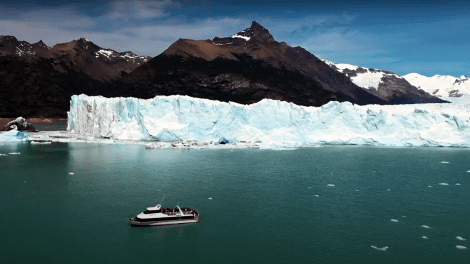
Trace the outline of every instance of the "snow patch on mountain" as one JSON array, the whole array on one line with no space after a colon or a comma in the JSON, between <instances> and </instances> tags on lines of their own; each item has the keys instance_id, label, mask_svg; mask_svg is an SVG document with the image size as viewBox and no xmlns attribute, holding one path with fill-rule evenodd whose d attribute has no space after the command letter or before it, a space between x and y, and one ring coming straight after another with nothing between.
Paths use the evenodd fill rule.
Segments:
<instances>
[{"instance_id":1,"label":"snow patch on mountain","mask_svg":"<svg viewBox=\"0 0 470 264\"><path fill-rule=\"evenodd\" d=\"M379 105L355 105L348 102L331 102L321 107L305 107L286 102L266 99L251 105L222 102L176 95L172 96L158 96L152 99L94 97L83 95L75 96L71 99L70 113L68 112L68 131L85 136L99 138L164 141L191 141L204 142L226 140L230 142L263 142L263 144L279 144L297 146L306 146L314 144L360 144L386 146L443 146L470 147L470 104Z\"/></svg>"},{"instance_id":2,"label":"snow patch on mountain","mask_svg":"<svg viewBox=\"0 0 470 264\"><path fill-rule=\"evenodd\" d=\"M411 73L403 76L408 82L417 87L433 95L452 102L458 102L462 101L466 102L470 101L470 79L465 75L463 75L458 78L453 76L447 75L435 75L431 77L424 76L420 74L416 73Z\"/></svg>"},{"instance_id":3,"label":"snow patch on mountain","mask_svg":"<svg viewBox=\"0 0 470 264\"><path fill-rule=\"evenodd\" d=\"M245 36L241 35L235 34L230 37L235 38L240 38L245 40L246 41L250 40L252 38L250 37Z\"/></svg>"}]
</instances>

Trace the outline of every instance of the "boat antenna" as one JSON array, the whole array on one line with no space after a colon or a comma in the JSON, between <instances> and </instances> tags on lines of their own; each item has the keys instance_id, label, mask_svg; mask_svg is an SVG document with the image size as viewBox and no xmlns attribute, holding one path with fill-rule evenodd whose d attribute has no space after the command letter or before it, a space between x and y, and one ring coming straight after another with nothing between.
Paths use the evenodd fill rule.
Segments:
<instances>
[{"instance_id":1,"label":"boat antenna","mask_svg":"<svg viewBox=\"0 0 470 264\"><path fill-rule=\"evenodd\" d=\"M160 205L161 205L165 197L165 194L160 203Z\"/></svg>"}]
</instances>

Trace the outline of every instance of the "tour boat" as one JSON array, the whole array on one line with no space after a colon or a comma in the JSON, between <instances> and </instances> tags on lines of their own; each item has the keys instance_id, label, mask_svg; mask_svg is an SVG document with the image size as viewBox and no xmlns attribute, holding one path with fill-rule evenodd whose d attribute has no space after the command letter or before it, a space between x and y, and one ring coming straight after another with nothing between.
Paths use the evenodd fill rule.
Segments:
<instances>
[{"instance_id":1,"label":"tour boat","mask_svg":"<svg viewBox=\"0 0 470 264\"><path fill-rule=\"evenodd\" d=\"M199 212L195 210L188 207L182 207L182 208L177 205L176 208L164 208L159 204L154 207L148 207L147 210L139 214L135 217L128 219L133 226L153 226L174 225L183 224L194 223L198 222L199 218Z\"/></svg>"}]
</instances>

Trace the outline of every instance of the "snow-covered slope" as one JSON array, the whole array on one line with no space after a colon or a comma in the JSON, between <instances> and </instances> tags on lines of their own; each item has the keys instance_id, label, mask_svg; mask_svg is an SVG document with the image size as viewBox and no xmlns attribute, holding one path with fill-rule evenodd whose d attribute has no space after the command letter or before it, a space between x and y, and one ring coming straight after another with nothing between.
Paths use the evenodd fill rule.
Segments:
<instances>
[{"instance_id":1,"label":"snow-covered slope","mask_svg":"<svg viewBox=\"0 0 470 264\"><path fill-rule=\"evenodd\" d=\"M329 66L343 73L351 79L354 83L360 87L367 89L371 89L372 88L377 90L382 79L382 78L386 77L393 76L397 78L403 78L398 75L388 71L381 70L369 68L366 68L355 65L343 63L338 63L336 64L328 60L324 60Z\"/></svg>"},{"instance_id":2,"label":"snow-covered slope","mask_svg":"<svg viewBox=\"0 0 470 264\"><path fill-rule=\"evenodd\" d=\"M391 146L453 146L470 147L470 104L383 105L368 105L364 106L354 105L348 102L341 103L331 102L321 107L304 107L285 102L266 99L251 105L243 105L235 103L227 103L183 96L158 96L152 99L90 97L85 95L72 96L70 112L68 114L68 130L86 136L122 139L168 141L193 140L206 142L223 140L255 142L260 140L263 144L280 143L291 145L328 144L367 144Z\"/></svg>"},{"instance_id":3,"label":"snow-covered slope","mask_svg":"<svg viewBox=\"0 0 470 264\"><path fill-rule=\"evenodd\" d=\"M370 68L366 68L355 65L343 63L339 63L337 64L330 61L324 60L324 62L334 69L344 74L350 78L353 83L376 96L393 104L414 103L440 103L445 102L440 99L431 95L427 92L419 89L410 84L406 79L401 76L389 71Z\"/></svg>"},{"instance_id":4,"label":"snow-covered slope","mask_svg":"<svg viewBox=\"0 0 470 264\"><path fill-rule=\"evenodd\" d=\"M470 102L470 78L462 74L459 78L447 75L436 75L432 77L423 76L417 73L411 73L403 76L407 81L413 85L422 89L429 93L448 101L454 102L465 101Z\"/></svg>"}]
</instances>

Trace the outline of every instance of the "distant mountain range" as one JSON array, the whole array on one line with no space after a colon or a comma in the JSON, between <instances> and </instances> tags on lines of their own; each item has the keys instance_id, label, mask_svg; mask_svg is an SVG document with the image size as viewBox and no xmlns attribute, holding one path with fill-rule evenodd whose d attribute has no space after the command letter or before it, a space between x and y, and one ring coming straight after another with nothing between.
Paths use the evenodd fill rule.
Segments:
<instances>
[{"instance_id":1,"label":"distant mountain range","mask_svg":"<svg viewBox=\"0 0 470 264\"><path fill-rule=\"evenodd\" d=\"M443 101L435 96L431 95L428 90L419 89L415 85L411 84L405 76L404 77L389 71L377 69L361 67L356 65L342 63L336 64L330 61L324 60L329 66L347 76L358 86L384 100L393 104L401 104L405 103L409 104L418 103L442 103Z\"/></svg>"},{"instance_id":2,"label":"distant mountain range","mask_svg":"<svg viewBox=\"0 0 470 264\"><path fill-rule=\"evenodd\" d=\"M326 63L301 47L291 47L284 42L277 42L266 28L253 21L251 27L229 37L206 40L179 39L161 54L153 58L137 55L131 52L119 52L109 49L102 48L83 38L49 47L41 41L33 44L18 40L12 36L0 36L0 116L5 117L27 116L64 117L69 108L70 95L79 94L151 98L157 95L169 95L178 94L223 101L230 101L247 104L254 103L266 98L286 101L305 106L319 106L331 101L348 101L358 104L391 104L445 102L427 93L425 89L418 89L401 77L390 72L368 69L355 66L351 68L340 64ZM369 85L365 79L369 79Z\"/></svg>"}]
</instances>

